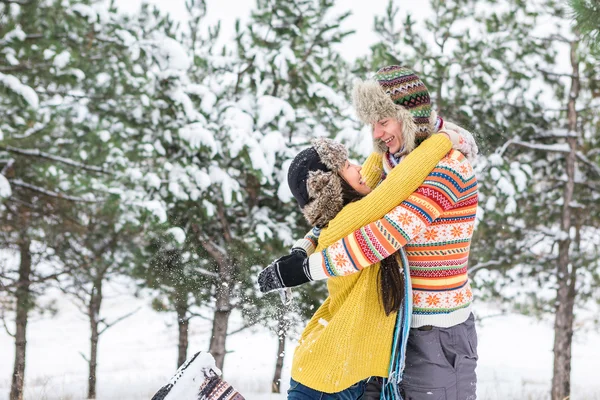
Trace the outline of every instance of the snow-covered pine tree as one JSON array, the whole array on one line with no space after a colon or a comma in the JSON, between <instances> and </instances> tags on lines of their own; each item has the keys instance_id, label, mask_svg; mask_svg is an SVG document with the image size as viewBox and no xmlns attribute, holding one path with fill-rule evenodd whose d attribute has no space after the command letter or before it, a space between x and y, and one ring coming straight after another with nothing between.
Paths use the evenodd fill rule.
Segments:
<instances>
[{"instance_id":1,"label":"snow-covered pine tree","mask_svg":"<svg viewBox=\"0 0 600 400\"><path fill-rule=\"evenodd\" d=\"M429 89L437 111L444 118L457 123L473 132L482 153L489 154L506 140L505 136L517 132L523 125L524 115L518 112L523 100L517 96L505 97L508 91L516 92L518 88L529 83L522 71L504 63L503 59L520 58L523 50L517 45L524 33L532 28L530 20L519 26L514 19L514 6L505 13L484 4L467 0L455 2L444 2L433 0L430 4L430 12L421 20L416 20L390 2L383 17L376 17L374 27L381 40L373 46L371 55L359 61L357 70L366 74L371 73L382 66L396 63L415 68L422 76ZM491 257L485 256L486 251L502 249L505 258L517 253L515 247L520 245L519 237L511 229L504 229L503 218L499 215L496 224L486 230L488 225L478 228L472 248L471 272L496 265L484 263ZM480 180L480 196L485 200L487 184ZM477 297L487 297L488 292L479 290L475 284ZM511 36L502 31L508 26L514 31ZM526 114L532 118L534 112Z\"/></svg>"},{"instance_id":2,"label":"snow-covered pine tree","mask_svg":"<svg viewBox=\"0 0 600 400\"><path fill-rule=\"evenodd\" d=\"M19 267L2 264L2 277L9 280L2 289L10 292L14 299L16 352L10 399L21 399L23 390L28 313L35 304L37 286L65 272L65 263L53 249L65 244L59 242L79 233L83 229L80 219L85 216L87 204L98 205L109 199L124 197L130 203L145 195L135 190L126 190L123 178L129 173L126 154L133 154L125 138L136 135L136 110L143 101L138 89L145 80L144 71L135 62L144 51L131 42L132 36L122 25L114 9L101 5L91 7L88 1L32 1L28 2L0 2L0 48L0 89L3 95L0 99L0 146L2 169L0 180L2 196L3 239L7 246L20 254ZM31 257L43 249L45 257ZM123 214L123 218L130 218L140 210L132 214Z\"/></svg>"},{"instance_id":3,"label":"snow-covered pine tree","mask_svg":"<svg viewBox=\"0 0 600 400\"><path fill-rule=\"evenodd\" d=\"M498 59L506 47L496 37L489 35L488 29L498 24L497 19L502 18L482 1L462 0L450 2L431 0L422 19L414 19L410 12L402 9L390 1L383 16L375 16L374 29L381 40L372 47L371 55L359 60L354 69L362 75L369 75L383 66L394 64L403 65L414 69L428 86L436 111L444 118L460 125L473 132L483 153L488 153L502 142L502 131L504 119L497 116L498 102L503 100L493 95L498 90L498 81L509 83L504 77L508 68Z\"/></svg>"},{"instance_id":4,"label":"snow-covered pine tree","mask_svg":"<svg viewBox=\"0 0 600 400\"><path fill-rule=\"evenodd\" d=\"M256 107L254 129L263 135L265 144L278 144L279 149L271 155L269 161L274 167L274 179L263 176L257 185L251 206L259 213L258 227L266 221L276 222L279 226L268 225L268 235L255 243L258 247L271 242L272 249L267 256L273 259L288 251L291 239L300 237L309 229L287 187L287 169L292 158L315 137L334 137L350 145L360 143L360 135L352 116L349 99L351 74L348 66L334 46L351 33L340 26L350 13L338 15L332 12L334 1L297 0L293 1L259 0L246 29L237 28L238 55L245 64L240 84ZM313 285L309 288L299 288L294 307L285 309L279 303L276 308L260 308L273 316L277 324L272 327L278 337L277 361L272 385L274 393L279 391L286 336L289 329L313 314L316 305L324 298L324 285ZM272 117L288 110L291 118L285 123ZM248 277L255 280L255 275Z\"/></svg>"},{"instance_id":5,"label":"snow-covered pine tree","mask_svg":"<svg viewBox=\"0 0 600 400\"><path fill-rule=\"evenodd\" d=\"M61 233L64 237L50 242L57 257L70 272L58 278L60 289L71 297L78 309L88 320L90 328L89 356L81 352L88 365L88 388L87 399L96 399L96 391L99 342L102 334L119 322L132 315L138 310L124 306L121 315L109 320L102 312L102 305L106 297L106 289L109 281L123 282L123 276L127 276L130 269L139 253L138 249L142 244L139 224L119 224L121 209L118 198L112 198L101 203L88 206L79 210L79 229Z\"/></svg>"},{"instance_id":6,"label":"snow-covered pine tree","mask_svg":"<svg viewBox=\"0 0 600 400\"><path fill-rule=\"evenodd\" d=\"M165 51L193 54L193 59L173 65L174 58L167 58L148 76L155 81L157 108L153 128L146 131L142 142L153 144L158 154L145 161L154 186L153 198L161 204L168 204L165 228L181 228L182 246L172 255L177 262L177 278L156 286L167 294L176 279L188 289L179 288L179 293L187 293L197 305L210 305L214 313L210 349L219 367L223 366L231 312L238 308L246 318L246 324L255 324L264 300L279 301L275 296L256 297L256 275L268 262L287 252L294 239L307 230L306 225L299 229L300 214L287 188L286 171L289 161L314 136L330 136L351 126L339 122L340 111L349 112L347 100L336 92L340 83L335 76L344 67L338 55L330 49L330 44L340 40L339 19L322 19L331 3L297 2L288 12L295 12L296 18L273 11L269 4L261 2L248 28L238 28L238 47L215 50L212 39L196 29L204 13L204 3L188 2L193 21L188 32L172 30ZM153 255L173 250L173 246L157 239ZM161 304L173 311L175 303L172 298ZM160 274L161 263L146 265ZM140 268L140 275L151 277L153 272ZM267 35L270 22L279 28ZM274 21L266 20L268 11Z\"/></svg>"},{"instance_id":7,"label":"snow-covered pine tree","mask_svg":"<svg viewBox=\"0 0 600 400\"><path fill-rule=\"evenodd\" d=\"M506 44L497 59L506 63L506 73L495 95L506 100L498 103L498 119L504 121L504 143L484 160L480 168L483 213L474 242L478 262L471 271L479 288L510 302L523 312L555 315L554 369L551 394L551 399L563 399L570 396L571 344L579 310L581 324L591 318L583 311L591 304L597 304L597 294L592 288L598 284L597 270L598 266L598 187L594 184L600 176L598 153L594 151L599 139L597 106L598 60L586 47L580 36L569 28L568 16L563 5L551 1L539 3L510 2L508 12L498 18L496 30L490 34ZM511 46L512 39L520 46ZM545 31L546 23L553 28Z\"/></svg>"},{"instance_id":8,"label":"snow-covered pine tree","mask_svg":"<svg viewBox=\"0 0 600 400\"><path fill-rule=\"evenodd\" d=\"M526 3L519 1L503 1L501 7L487 7L485 2L440 2L433 0L431 4L432 14L422 29L420 23L407 16L400 28L395 26L398 13L390 3L386 17L377 20L376 27L383 40L373 48L373 55L359 64L358 71L373 70L388 63L414 64L423 76L442 115L472 129L483 152L478 168L480 195L479 221L472 247L470 273L474 281L475 295L480 298L498 299L526 313L556 313L555 370L552 387L552 399L569 396L570 348L574 319L573 310L594 303L597 278L598 209L598 174L598 123L598 61L575 34L569 32L564 8L556 2ZM549 21L551 28L545 32L561 32L546 36L540 23Z\"/></svg>"},{"instance_id":9,"label":"snow-covered pine tree","mask_svg":"<svg viewBox=\"0 0 600 400\"><path fill-rule=\"evenodd\" d=\"M211 302L211 288L218 278L194 234L194 230L205 223L207 214L212 215L203 194L211 184L211 161L220 147L209 128L207 118L199 111L211 109L219 93L216 87L210 88L192 83L190 74L195 64L208 75L214 72L209 56L212 44L218 32L213 30L207 37L200 29L205 13L204 1L187 1L190 14L189 30L184 30L168 16L155 7L143 5L141 11L128 22L134 36L144 51L144 74L149 79L144 88L145 96L139 107L138 122L141 135L130 142L131 151L138 156L131 169L130 178L148 198L139 199L159 217L144 234L144 243L132 273L140 285L154 290L153 308L159 311L176 313L179 337L178 344L177 366L181 365L187 357L189 324L192 317L203 315L197 306ZM199 96L198 109L192 100L191 95ZM212 179L222 178L218 170ZM215 83L224 76L217 75ZM137 217L133 208L131 213Z\"/></svg>"},{"instance_id":10,"label":"snow-covered pine tree","mask_svg":"<svg viewBox=\"0 0 600 400\"><path fill-rule=\"evenodd\" d=\"M599 52L600 50L600 26L598 22L600 19L600 3L596 0L569 0L569 4L572 10L572 15L576 24L576 28L590 47L592 51Z\"/></svg>"}]
</instances>

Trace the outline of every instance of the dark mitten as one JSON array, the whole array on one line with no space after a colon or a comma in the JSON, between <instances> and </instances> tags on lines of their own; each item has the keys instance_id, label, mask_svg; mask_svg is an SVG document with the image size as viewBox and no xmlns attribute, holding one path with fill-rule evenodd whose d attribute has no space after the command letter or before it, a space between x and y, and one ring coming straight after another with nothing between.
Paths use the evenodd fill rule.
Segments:
<instances>
[{"instance_id":1,"label":"dark mitten","mask_svg":"<svg viewBox=\"0 0 600 400\"><path fill-rule=\"evenodd\" d=\"M261 292L266 293L275 290L284 288L297 286L312 280L308 270L308 258L306 252L302 251L293 251L292 254L282 257L275 261L261 272L258 277L258 281Z\"/></svg>"}]
</instances>

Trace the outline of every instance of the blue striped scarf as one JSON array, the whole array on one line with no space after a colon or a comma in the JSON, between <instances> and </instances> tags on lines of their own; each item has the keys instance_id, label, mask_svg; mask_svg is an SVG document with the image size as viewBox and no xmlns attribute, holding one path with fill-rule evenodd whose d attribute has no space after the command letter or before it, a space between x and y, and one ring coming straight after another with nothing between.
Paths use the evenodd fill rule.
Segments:
<instances>
[{"instance_id":1,"label":"blue striped scarf","mask_svg":"<svg viewBox=\"0 0 600 400\"><path fill-rule=\"evenodd\" d=\"M400 384L402 381L405 364L405 359L407 343L411 324L412 308L412 287L410 279L410 273L408 259L403 248L399 250L401 256L404 279L405 297L397 316L393 341L389 370L389 377L383 379L382 391L380 397L381 400L403 400L400 390Z\"/></svg>"}]
</instances>

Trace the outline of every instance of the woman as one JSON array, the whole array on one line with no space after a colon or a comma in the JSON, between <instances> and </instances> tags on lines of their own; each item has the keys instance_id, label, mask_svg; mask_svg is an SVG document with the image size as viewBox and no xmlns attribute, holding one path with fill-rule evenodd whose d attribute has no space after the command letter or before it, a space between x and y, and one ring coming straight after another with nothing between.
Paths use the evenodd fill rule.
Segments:
<instances>
[{"instance_id":1,"label":"woman","mask_svg":"<svg viewBox=\"0 0 600 400\"><path fill-rule=\"evenodd\" d=\"M305 329L295 353L292 369L292 376L288 398L322 398L333 394L339 398L380 397L375 384L382 377L388 377L397 310L404 299L403 279L395 253L381 263L348 276L328 280L329 296L313 317ZM318 228L323 227L343 209L346 215L359 216L366 213L360 199L376 186L380 177L375 174L363 177L360 173L360 167L349 163L347 150L341 145L326 139L320 139L310 148L300 153L291 165L288 180L291 190L309 223ZM452 147L447 135L437 134L424 142L387 176L386 180L370 194L393 199L377 212L387 213L411 194ZM285 269L286 263L296 257L302 257L301 252L314 250L316 239L310 234L295 244L291 255L283 257L261 272L259 279L260 290L264 292L284 286L289 287L305 283L305 274L298 274L297 269ZM361 305L379 303L380 307L367 309ZM381 159L369 160L365 163L381 164ZM458 143L457 133L451 133Z\"/></svg>"}]
</instances>

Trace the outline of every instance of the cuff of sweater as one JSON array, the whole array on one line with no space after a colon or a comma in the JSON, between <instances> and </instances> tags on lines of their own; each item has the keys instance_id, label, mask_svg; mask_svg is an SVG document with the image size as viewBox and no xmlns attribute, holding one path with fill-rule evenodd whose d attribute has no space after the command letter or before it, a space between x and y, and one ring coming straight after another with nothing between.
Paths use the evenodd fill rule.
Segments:
<instances>
[{"instance_id":1,"label":"cuff of sweater","mask_svg":"<svg viewBox=\"0 0 600 400\"><path fill-rule=\"evenodd\" d=\"M323 257L321 252L310 255L308 260L310 276L312 280L321 280L329 278L329 275L327 275L323 267Z\"/></svg>"},{"instance_id":2,"label":"cuff of sweater","mask_svg":"<svg viewBox=\"0 0 600 400\"><path fill-rule=\"evenodd\" d=\"M294 249L299 248L305 250L308 256L309 255L313 254L315 250L315 246L314 243L309 240L305 238L297 240L292 247L292 249Z\"/></svg>"}]
</instances>

